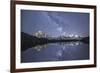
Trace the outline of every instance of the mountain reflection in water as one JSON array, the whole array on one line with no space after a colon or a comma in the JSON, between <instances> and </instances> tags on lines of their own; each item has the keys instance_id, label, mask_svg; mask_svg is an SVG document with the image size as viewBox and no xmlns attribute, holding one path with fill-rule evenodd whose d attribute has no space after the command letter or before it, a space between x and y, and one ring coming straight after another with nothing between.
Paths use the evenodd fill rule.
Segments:
<instances>
[{"instance_id":1,"label":"mountain reflection in water","mask_svg":"<svg viewBox=\"0 0 100 73\"><path fill-rule=\"evenodd\" d=\"M80 42L76 41L78 42L65 42L61 43L63 42L59 43L52 43L48 44L40 45L33 47L21 52L21 61L22 63L29 62L40 62L55 61L60 61L75 60L84 60L89 59L89 44L87 44Z\"/></svg>"}]
</instances>

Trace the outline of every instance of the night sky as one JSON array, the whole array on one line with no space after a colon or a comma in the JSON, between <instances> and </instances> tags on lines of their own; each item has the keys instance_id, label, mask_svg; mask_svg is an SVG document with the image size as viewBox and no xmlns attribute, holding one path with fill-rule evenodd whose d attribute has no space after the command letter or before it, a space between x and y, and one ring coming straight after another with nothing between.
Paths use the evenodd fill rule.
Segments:
<instances>
[{"instance_id":1,"label":"night sky","mask_svg":"<svg viewBox=\"0 0 100 73\"><path fill-rule=\"evenodd\" d=\"M64 12L48 11L44 11L28 10L21 10L21 31L29 34L32 35L38 31L42 31L46 33L51 36L57 36L55 37L62 35L66 33L66 35L75 34L79 35L83 37L89 36L89 13L69 12Z\"/></svg>"}]
</instances>

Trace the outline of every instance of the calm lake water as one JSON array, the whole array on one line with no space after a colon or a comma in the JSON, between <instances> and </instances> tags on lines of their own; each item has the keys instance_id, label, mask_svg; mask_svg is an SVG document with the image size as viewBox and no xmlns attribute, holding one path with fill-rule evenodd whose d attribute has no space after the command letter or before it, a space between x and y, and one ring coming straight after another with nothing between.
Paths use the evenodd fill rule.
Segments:
<instances>
[{"instance_id":1,"label":"calm lake water","mask_svg":"<svg viewBox=\"0 0 100 73\"><path fill-rule=\"evenodd\" d=\"M43 45L39 45L31 48L29 48L26 50L21 52L21 61L22 63L27 62L40 62L55 61L62 61L77 60L85 60L89 59L89 44L87 44L80 42L68 42L64 43L52 43Z\"/></svg>"}]
</instances>

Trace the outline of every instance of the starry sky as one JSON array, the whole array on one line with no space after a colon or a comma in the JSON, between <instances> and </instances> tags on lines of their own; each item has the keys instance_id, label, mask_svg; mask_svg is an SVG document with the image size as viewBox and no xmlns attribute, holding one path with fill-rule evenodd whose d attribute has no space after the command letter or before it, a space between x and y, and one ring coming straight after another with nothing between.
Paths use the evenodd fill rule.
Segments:
<instances>
[{"instance_id":1,"label":"starry sky","mask_svg":"<svg viewBox=\"0 0 100 73\"><path fill-rule=\"evenodd\" d=\"M76 12L65 12L49 11L44 11L28 10L21 10L21 31L29 34L32 35L38 31L42 31L46 33L51 36L56 36L54 37L60 36L64 34L68 35L72 34L76 35L76 34L81 36L84 37L89 36L89 13L84 13L80 12L82 13Z\"/></svg>"}]
</instances>

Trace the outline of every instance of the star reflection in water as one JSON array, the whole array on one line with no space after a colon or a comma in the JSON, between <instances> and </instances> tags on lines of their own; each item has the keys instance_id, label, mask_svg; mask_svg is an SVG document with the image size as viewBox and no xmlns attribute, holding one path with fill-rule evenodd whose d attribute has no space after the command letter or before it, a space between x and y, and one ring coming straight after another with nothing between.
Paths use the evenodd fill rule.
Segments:
<instances>
[{"instance_id":1,"label":"star reflection in water","mask_svg":"<svg viewBox=\"0 0 100 73\"><path fill-rule=\"evenodd\" d=\"M81 44L81 42L63 42L59 43L53 43L49 44L50 45L59 45L57 44L61 45L63 51L64 50L65 50L67 46L76 46ZM42 51L40 50L47 48L48 46L48 44L45 44L43 45L39 45L32 48L36 50L38 51Z\"/></svg>"},{"instance_id":2,"label":"star reflection in water","mask_svg":"<svg viewBox=\"0 0 100 73\"><path fill-rule=\"evenodd\" d=\"M23 52L22 51L21 58L22 56L21 61L22 62L38 62L53 61L63 61L67 60L65 61L70 60L78 60L89 59L89 45L87 44L85 44L81 42L76 41L78 42L64 42L56 43L52 43L41 45L40 45L30 48L27 50Z\"/></svg>"}]
</instances>

